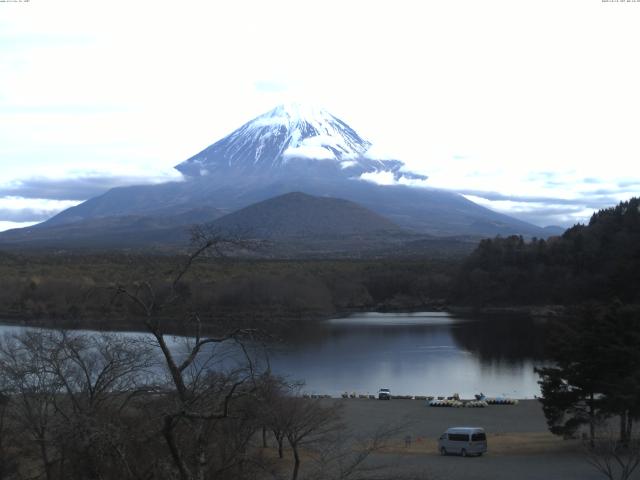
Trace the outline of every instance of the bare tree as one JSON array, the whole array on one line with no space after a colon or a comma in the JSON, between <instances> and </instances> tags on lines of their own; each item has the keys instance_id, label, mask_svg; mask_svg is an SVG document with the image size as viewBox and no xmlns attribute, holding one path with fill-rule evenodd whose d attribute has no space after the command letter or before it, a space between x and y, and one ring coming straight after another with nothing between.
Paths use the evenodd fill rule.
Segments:
<instances>
[{"instance_id":1,"label":"bare tree","mask_svg":"<svg viewBox=\"0 0 640 480\"><path fill-rule=\"evenodd\" d=\"M258 395L260 402L260 419L262 424L263 446L266 449L266 431L269 430L273 435L276 441L279 459L284 458L284 443L286 430L289 420L289 413L286 407L286 401L282 401L295 389L299 389L299 384L289 384L282 378L267 372L261 379Z\"/></svg>"},{"instance_id":2,"label":"bare tree","mask_svg":"<svg viewBox=\"0 0 640 480\"><path fill-rule=\"evenodd\" d=\"M267 471L256 442L261 429L266 444L265 428L274 432L280 457L284 457L285 438L293 454L292 480L299 479L303 455L310 455L309 478L322 471L337 479L355 478L367 471L366 459L382 447L384 435L376 434L370 439L355 439L344 433L337 402L303 398L299 394L300 385L288 383L264 371L249 347L258 340L257 331L239 328L210 335L205 331L218 319L206 319L190 305L185 279L199 258L210 253L221 257L230 249L248 246L238 241L200 232L196 249L176 271L170 283L164 285L148 280L115 287L113 299L136 309L148 334L143 340L120 335L86 335L63 332L32 331L0 341L0 390L7 393L0 403L0 451L2 455L4 418L15 430L12 439L29 439L23 454L39 459L39 468L27 473L30 478L65 479L100 479L117 478L137 480L176 478L188 480L251 478ZM178 338L170 333L177 323L188 337Z\"/></svg>"},{"instance_id":3,"label":"bare tree","mask_svg":"<svg viewBox=\"0 0 640 480\"><path fill-rule=\"evenodd\" d=\"M3 393L4 387L1 382L0 384L0 480L9 478L17 472L17 465L14 458L9 454L6 441L7 433L7 426L6 422L7 416L7 411L10 400L8 396ZM0 377L0 382L3 380Z\"/></svg>"},{"instance_id":4,"label":"bare tree","mask_svg":"<svg viewBox=\"0 0 640 480\"><path fill-rule=\"evenodd\" d=\"M300 451L302 447L318 442L324 437L335 432L344 427L339 423L340 417L340 404L334 403L324 406L319 399L310 399L299 396L290 396L280 399L281 407L287 416L284 426L284 433L292 450L294 458L294 465L291 478L297 480L301 463Z\"/></svg>"},{"instance_id":5,"label":"bare tree","mask_svg":"<svg viewBox=\"0 0 640 480\"><path fill-rule=\"evenodd\" d=\"M588 446L585 450L585 457L587 462L606 478L610 480L626 480L630 479L640 464L640 440L636 439L630 440L627 445L623 445L618 439L610 438L600 438L595 441L594 447Z\"/></svg>"},{"instance_id":6,"label":"bare tree","mask_svg":"<svg viewBox=\"0 0 640 480\"><path fill-rule=\"evenodd\" d=\"M234 405L239 399L252 395L256 389L256 377L255 366L243 342L252 339L255 334L254 330L238 329L214 336L204 334L202 316L187 305L183 306L179 323L190 336L185 338L180 352L170 346L168 330L163 316L174 306L185 299L186 288L183 281L195 262L201 257L210 254L221 257L230 249L247 248L246 242L238 239L231 239L218 233L199 229L192 232L196 247L176 273L167 292L158 292L149 280L129 286L121 285L116 288L116 297L125 297L137 308L147 330L153 337L162 355L163 363L169 377L165 390L161 432L179 477L183 480L201 480L221 470L226 471L230 469L228 455L222 455L220 448L215 449L220 427L219 422L228 419L240 422L246 420L247 412L233 409ZM231 370L222 368L217 361L217 350L226 345L232 345L243 354L244 361ZM226 458L222 465L213 463L212 458ZM242 455L236 455L235 459L242 464Z\"/></svg>"},{"instance_id":7,"label":"bare tree","mask_svg":"<svg viewBox=\"0 0 640 480\"><path fill-rule=\"evenodd\" d=\"M620 438L615 430L613 423L603 419L598 426L598 434L594 440L584 445L584 454L586 461L604 477L610 480L629 480L640 465L640 437L637 432L630 431L628 438Z\"/></svg>"},{"instance_id":8,"label":"bare tree","mask_svg":"<svg viewBox=\"0 0 640 480\"><path fill-rule=\"evenodd\" d=\"M381 478L391 469L390 465L379 463L371 466L368 461L372 455L381 451L389 445L392 440L405 430L406 425L382 425L371 433L357 435L344 429L337 430L335 434L327 436L314 450L312 457L314 464L313 472L307 477L311 479L336 480ZM400 478L398 472L394 471L393 478Z\"/></svg>"},{"instance_id":9,"label":"bare tree","mask_svg":"<svg viewBox=\"0 0 640 480\"><path fill-rule=\"evenodd\" d=\"M151 383L152 369L155 362L155 353L148 344L138 339L114 334L99 334L85 335L62 331L41 333L45 341L40 352L41 361L49 373L59 378L66 392L65 403L74 412L88 415L110 404L121 411L133 395L146 388Z\"/></svg>"},{"instance_id":10,"label":"bare tree","mask_svg":"<svg viewBox=\"0 0 640 480\"><path fill-rule=\"evenodd\" d=\"M47 480L54 479L54 466L59 459L55 450L53 436L57 426L56 397L63 392L63 385L59 378L48 371L39 353L44 349L44 338L34 332L28 332L23 335L3 338L0 344L0 372L4 380L6 392L11 401L7 411L9 419L36 447L34 452L39 458L42 470Z\"/></svg>"},{"instance_id":11,"label":"bare tree","mask_svg":"<svg viewBox=\"0 0 640 480\"><path fill-rule=\"evenodd\" d=\"M4 339L0 346L0 374L4 377L9 401L7 407L8 416L13 426L19 429L14 436L18 441L25 437L19 431L27 433L39 454L45 478L98 478L106 471L128 478L140 478L126 454L129 437L122 434L121 412L146 378L145 368L151 363L151 352L136 342L114 335L88 335L49 331L30 331ZM28 449L22 453L28 455Z\"/></svg>"},{"instance_id":12,"label":"bare tree","mask_svg":"<svg viewBox=\"0 0 640 480\"><path fill-rule=\"evenodd\" d=\"M148 392L152 377L151 368L154 362L154 352L149 346L135 338L112 334L85 335L63 332L45 334L46 343L40 354L46 370L59 378L65 394L56 399L56 411L63 421L56 433L61 456L60 471L62 476L83 478L89 474L97 478L103 470L128 478L142 478L140 463L127 454L132 438L121 413L136 395Z\"/></svg>"}]
</instances>

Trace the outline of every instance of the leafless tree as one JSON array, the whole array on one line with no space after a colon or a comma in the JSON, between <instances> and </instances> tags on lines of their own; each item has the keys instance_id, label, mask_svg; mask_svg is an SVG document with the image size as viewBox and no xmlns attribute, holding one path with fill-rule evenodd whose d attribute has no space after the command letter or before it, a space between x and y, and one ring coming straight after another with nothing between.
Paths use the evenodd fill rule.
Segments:
<instances>
[{"instance_id":1,"label":"leafless tree","mask_svg":"<svg viewBox=\"0 0 640 480\"><path fill-rule=\"evenodd\" d=\"M280 407L287 417L283 427L285 436L292 450L294 458L294 464L291 479L297 480L301 463L301 448L319 442L325 437L334 433L344 427L339 423L340 417L340 404L336 403L325 405L318 399L304 398L298 395L281 398Z\"/></svg>"},{"instance_id":2,"label":"leafless tree","mask_svg":"<svg viewBox=\"0 0 640 480\"><path fill-rule=\"evenodd\" d=\"M289 419L289 413L286 408L286 402L283 400L294 391L299 391L300 385L296 383L292 384L287 383L283 378L273 375L268 371L262 376L259 386L258 397L260 401L259 413L262 426L262 433L263 437L262 444L265 449L267 447L266 436L267 429L272 433L277 445L278 455L280 459L284 458L284 443L286 430Z\"/></svg>"},{"instance_id":3,"label":"leafless tree","mask_svg":"<svg viewBox=\"0 0 640 480\"><path fill-rule=\"evenodd\" d=\"M631 432L629 438L622 440L618 437L611 424L605 421L600 424L598 434L594 440L583 446L586 461L600 473L605 478L612 480L629 480L640 465L640 436Z\"/></svg>"},{"instance_id":4,"label":"leafless tree","mask_svg":"<svg viewBox=\"0 0 640 480\"><path fill-rule=\"evenodd\" d=\"M150 350L120 336L104 335L93 336L52 331L28 331L22 334L4 338L0 344L0 373L3 378L8 395L7 416L12 425L18 429L14 436L18 441L24 438L24 431L36 447L46 479L61 478L99 478L101 469L124 472L126 478L140 478L126 455L126 436L120 434L121 426L119 414L135 394L151 361ZM29 447L22 454L28 454Z\"/></svg>"},{"instance_id":5,"label":"leafless tree","mask_svg":"<svg viewBox=\"0 0 640 480\"><path fill-rule=\"evenodd\" d=\"M54 466L58 459L53 443L53 436L57 426L57 421L55 405L57 396L63 391L63 384L57 376L50 373L39 353L43 350L44 338L33 332L28 332L23 335L1 339L0 345L0 371L4 380L6 392L11 401L8 411L8 419L34 443L45 477L49 480L54 479Z\"/></svg>"},{"instance_id":6,"label":"leafless tree","mask_svg":"<svg viewBox=\"0 0 640 480\"><path fill-rule=\"evenodd\" d=\"M362 440L345 434L337 402L300 397L300 384L289 384L263 368L249 346L259 343L257 331L246 329L219 330L217 334L206 334L218 319L207 319L191 306L185 279L202 255L224 256L229 250L251 248L246 242L199 230L194 237L198 243L167 285L148 280L115 286L112 299L133 307L149 335L136 338L119 335L87 335L64 332L31 331L2 340L0 344L0 401L0 456L3 446L5 418L13 430L11 439L29 440L23 451L29 465L39 463L38 468L28 472L28 478L65 479L119 479L128 480L176 479L187 480L254 478L269 471L268 461L261 457L256 443L261 430L266 445L266 428L275 434L280 458L285 457L285 438L293 457L292 480L300 478L302 457L310 457L304 473L310 480L320 472L337 479L357 478L368 471L367 458L381 448L385 437L381 432ZM185 336L178 338L171 334L177 323ZM272 459L282 467L288 463Z\"/></svg>"},{"instance_id":7,"label":"leafless tree","mask_svg":"<svg viewBox=\"0 0 640 480\"><path fill-rule=\"evenodd\" d=\"M312 457L314 464L313 472L307 477L313 480L338 480L384 478L391 469L390 465L379 463L372 465L368 461L372 455L381 451L388 446L392 440L405 430L405 425L382 425L370 434L359 435L344 429L340 429L323 439L313 451ZM398 472L394 471L393 478L400 478Z\"/></svg>"},{"instance_id":8,"label":"leafless tree","mask_svg":"<svg viewBox=\"0 0 640 480\"><path fill-rule=\"evenodd\" d=\"M17 465L14 458L9 453L6 439L7 431L7 425L6 423L8 406L10 402L9 397L3 393L4 388L2 380L0 377L0 480L8 479L17 472Z\"/></svg>"},{"instance_id":9,"label":"leafless tree","mask_svg":"<svg viewBox=\"0 0 640 480\"><path fill-rule=\"evenodd\" d=\"M121 413L137 395L147 393L153 384L152 368L154 361L154 351L138 339L112 334L85 335L63 332L46 333L44 349L40 353L47 371L59 378L64 388L64 394L57 398L55 406L57 413L63 420L56 433L61 454L60 473L67 477L83 477L89 474L97 478L103 469L130 478L142 478L141 464L129 455L131 436Z\"/></svg>"},{"instance_id":10,"label":"leafless tree","mask_svg":"<svg viewBox=\"0 0 640 480\"><path fill-rule=\"evenodd\" d=\"M236 329L216 336L204 335L203 322L198 312L185 306L180 323L189 336L183 339L181 352L172 347L164 320L164 313L184 298L185 289L183 281L195 262L201 257L210 254L223 257L229 249L248 248L245 241L238 239L231 239L218 233L199 229L193 232L195 248L175 275L168 292L157 292L149 281L144 281L131 286L121 285L116 288L116 297L125 297L137 308L147 330L153 337L162 355L163 363L169 377L165 394L165 402L163 407L161 432L179 477L183 480L201 480L220 470L230 470L228 455L221 454L221 450L215 448L222 420L230 419L237 423L246 420L246 412L234 411L234 405L239 399L252 395L256 389L256 377L255 366L243 342L252 339L256 332L246 329ZM243 354L244 361L235 368L225 370L218 363L217 356L218 350L230 344ZM215 457L219 460L224 457L222 464L212 462ZM242 461L241 455L234 460Z\"/></svg>"}]
</instances>

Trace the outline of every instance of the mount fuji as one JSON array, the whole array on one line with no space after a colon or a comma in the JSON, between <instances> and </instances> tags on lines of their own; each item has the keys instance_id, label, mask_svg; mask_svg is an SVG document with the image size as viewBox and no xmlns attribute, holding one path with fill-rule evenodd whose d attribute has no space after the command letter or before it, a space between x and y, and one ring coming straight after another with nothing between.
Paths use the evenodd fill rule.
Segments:
<instances>
[{"instance_id":1,"label":"mount fuji","mask_svg":"<svg viewBox=\"0 0 640 480\"><path fill-rule=\"evenodd\" d=\"M189 177L201 177L209 175L225 175L286 177L304 171L307 176L324 173L337 177L349 179L358 178L367 173L390 172L396 181L403 177L413 179L425 179L426 177L402 170L405 164L397 160L377 159L368 154L372 143L363 139L349 126L323 109L296 103L279 106L247 123L224 138L177 166L177 170Z\"/></svg>"},{"instance_id":2,"label":"mount fuji","mask_svg":"<svg viewBox=\"0 0 640 480\"><path fill-rule=\"evenodd\" d=\"M451 191L405 185L412 180L423 180L427 177L409 171L401 160L378 159L371 155L371 143L358 135L349 125L322 109L298 104L280 106L254 119L175 167L183 176L183 181L152 185L118 187L66 210L39 225L0 234L0 244L13 243L41 245L63 244L69 234L89 247L95 239L114 234L114 224L119 229L114 246L126 246L129 239L136 239L136 245L153 239L160 243L184 239L186 226L197 223L207 223L255 203L292 192L300 192L317 197L343 199L357 204L385 218L409 234L440 236L486 236L520 234L526 236L548 237L549 232L542 228L484 208ZM378 176L394 180L391 185L382 185L369 180Z\"/></svg>"}]
</instances>

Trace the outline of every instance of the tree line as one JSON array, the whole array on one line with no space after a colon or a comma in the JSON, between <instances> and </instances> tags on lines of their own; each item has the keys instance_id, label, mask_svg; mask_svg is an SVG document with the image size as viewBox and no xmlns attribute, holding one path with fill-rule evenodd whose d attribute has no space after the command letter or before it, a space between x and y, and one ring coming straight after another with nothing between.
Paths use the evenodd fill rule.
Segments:
<instances>
[{"instance_id":1,"label":"tree line","mask_svg":"<svg viewBox=\"0 0 640 480\"><path fill-rule=\"evenodd\" d=\"M640 198L633 198L616 206L594 213L587 225L578 224L568 230L561 236L548 239L533 239L527 243L521 236L501 237L481 241L478 247L462 264L453 285L450 298L475 305L554 304L571 305L594 300L607 302L616 297L626 303L640 303L640 211Z\"/></svg>"},{"instance_id":2,"label":"tree line","mask_svg":"<svg viewBox=\"0 0 640 480\"><path fill-rule=\"evenodd\" d=\"M229 317L236 324L274 330L302 320L323 318L345 312L378 309L411 309L444 304L457 263L452 259L376 260L251 260L231 258L221 259L202 257L193 262L190 275L180 282L181 294L198 312L216 315L216 325ZM140 311L119 297L114 300L112 289L131 278L147 279L157 293L171 290L173 281L172 274L182 261L181 257L105 255L38 257L31 255L10 255L0 263L0 316L32 323L69 328L126 329L139 320ZM163 313L169 318L180 313L181 305L167 306Z\"/></svg>"}]
</instances>

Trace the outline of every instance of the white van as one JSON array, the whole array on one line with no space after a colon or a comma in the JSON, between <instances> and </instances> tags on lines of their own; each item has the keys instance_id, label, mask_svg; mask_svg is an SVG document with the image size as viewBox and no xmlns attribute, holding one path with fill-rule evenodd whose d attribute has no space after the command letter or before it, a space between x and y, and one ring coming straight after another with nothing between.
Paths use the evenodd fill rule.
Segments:
<instances>
[{"instance_id":1,"label":"white van","mask_svg":"<svg viewBox=\"0 0 640 480\"><path fill-rule=\"evenodd\" d=\"M480 456L487 451L487 443L485 429L474 427L456 427L447 429L440 437L438 443L439 450L442 455L453 454L460 454L461 456L474 455Z\"/></svg>"}]
</instances>

